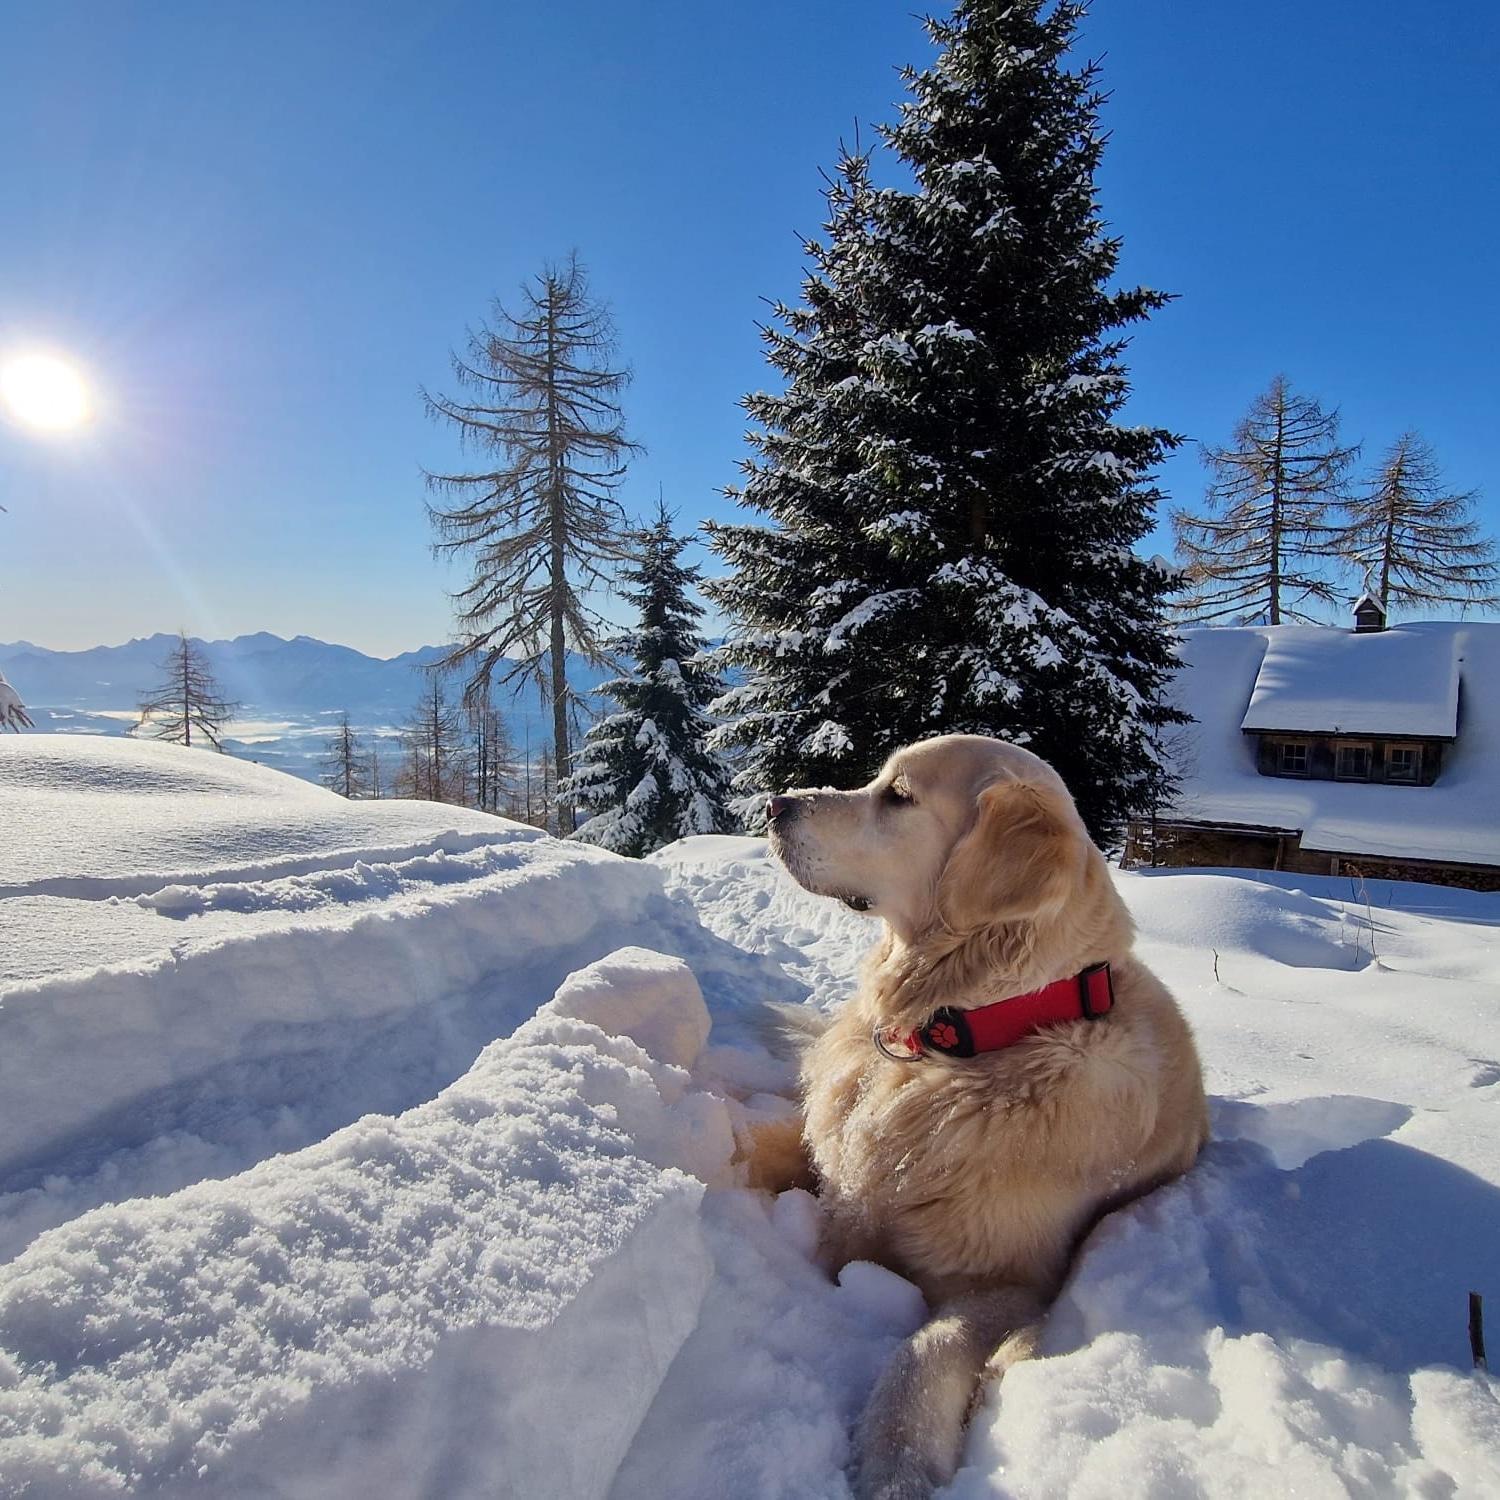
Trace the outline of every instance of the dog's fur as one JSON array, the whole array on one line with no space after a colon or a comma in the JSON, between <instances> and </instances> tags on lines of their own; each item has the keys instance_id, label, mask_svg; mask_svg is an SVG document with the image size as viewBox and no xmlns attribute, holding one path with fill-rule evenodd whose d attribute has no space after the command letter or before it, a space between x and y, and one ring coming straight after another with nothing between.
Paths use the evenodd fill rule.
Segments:
<instances>
[{"instance_id":1,"label":"dog's fur","mask_svg":"<svg viewBox=\"0 0 1500 1500\"><path fill-rule=\"evenodd\" d=\"M1104 1213L1190 1168L1208 1132L1199 1064L1189 1030L1167 990L1133 954L1130 919L1061 779L1045 762L1018 746L977 736L947 736L900 750L865 789L792 792L770 827L773 849L804 888L871 909L885 924L857 992L819 1035L802 1037L803 1126L773 1130L754 1144L749 1179L758 1186L815 1185L826 1209L822 1259L831 1271L853 1259L874 1259L915 1281L934 1315L900 1352L877 1384L856 1435L855 1488L862 1500L923 1497L951 1477L959 1456L963 1425L982 1378L1033 1352L1043 1319L1081 1238ZM889 1060L871 1041L876 1029L917 1027L942 1005L971 1008L1026 992L1104 960L1112 965L1116 1005L1106 1017L1049 1027L1008 1048L967 1059Z\"/></svg>"}]
</instances>

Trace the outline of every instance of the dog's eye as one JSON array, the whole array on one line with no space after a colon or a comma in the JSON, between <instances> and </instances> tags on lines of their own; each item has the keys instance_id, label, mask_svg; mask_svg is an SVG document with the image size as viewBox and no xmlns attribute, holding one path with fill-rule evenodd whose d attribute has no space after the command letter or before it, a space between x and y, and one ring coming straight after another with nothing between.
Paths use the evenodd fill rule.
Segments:
<instances>
[{"instance_id":1,"label":"dog's eye","mask_svg":"<svg viewBox=\"0 0 1500 1500\"><path fill-rule=\"evenodd\" d=\"M898 805L911 804L914 800L909 787L903 782L898 781L888 785L883 794L884 799L888 804Z\"/></svg>"}]
</instances>

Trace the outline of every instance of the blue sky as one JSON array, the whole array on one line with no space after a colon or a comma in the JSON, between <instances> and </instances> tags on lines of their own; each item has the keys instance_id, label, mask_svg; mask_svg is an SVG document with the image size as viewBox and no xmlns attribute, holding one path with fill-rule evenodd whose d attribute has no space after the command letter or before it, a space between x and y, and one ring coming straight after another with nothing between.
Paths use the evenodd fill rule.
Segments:
<instances>
[{"instance_id":1,"label":"blue sky","mask_svg":"<svg viewBox=\"0 0 1500 1500\"><path fill-rule=\"evenodd\" d=\"M0 351L42 344L80 359L99 386L102 414L85 440L41 440L0 422L0 637L71 648L184 626L194 634L307 633L386 655L446 636L448 571L430 559L420 470L452 459L452 440L422 416L417 386L444 386L447 355L495 296L576 246L613 310L634 380L626 413L647 454L634 465L625 498L643 511L661 490L687 523L727 509L718 495L743 451L739 395L770 380L754 329L767 297L793 297L802 271L797 236L820 223L819 171L855 124L888 118L900 92L893 66L930 55L908 0L764 0L754 7L695 3L273 3L94 2L8 8L0 67ZM1104 57L1112 141L1099 184L1105 214L1126 242L1122 274L1181 294L1133 342L1131 418L1218 441L1276 370L1344 411L1346 433L1376 451L1410 425L1432 440L1455 486L1483 488L1486 525L1500 530L1500 435L1496 397L1500 9L1492 1L1264 0L1252 7L1099 0L1083 34L1087 52ZM1189 449L1162 476L1174 498L1197 501L1204 477Z\"/></svg>"}]
</instances>

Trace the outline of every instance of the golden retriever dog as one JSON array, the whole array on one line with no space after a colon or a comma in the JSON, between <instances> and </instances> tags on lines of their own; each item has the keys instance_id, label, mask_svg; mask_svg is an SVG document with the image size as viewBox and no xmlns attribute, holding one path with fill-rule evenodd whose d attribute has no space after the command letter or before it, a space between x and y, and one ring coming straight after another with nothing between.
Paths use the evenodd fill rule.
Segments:
<instances>
[{"instance_id":1,"label":"golden retriever dog","mask_svg":"<svg viewBox=\"0 0 1500 1500\"><path fill-rule=\"evenodd\" d=\"M904 1346L877 1383L855 1435L854 1491L863 1500L902 1500L929 1495L955 1472L966 1419L984 1380L1034 1352L1045 1312L1061 1287L1077 1245L1103 1214L1189 1169L1207 1136L1208 1120L1198 1057L1187 1025L1168 991L1132 952L1133 924L1061 778L1042 759L1012 743L956 734L899 750L869 785L854 791L798 790L769 801L771 847L802 887L880 916L885 926L856 992L825 1028L802 1038L800 1131L771 1132L753 1144L749 1178L755 1186L813 1185L826 1211L821 1259L831 1271L854 1259L874 1260L908 1277L924 1292L932 1318Z\"/></svg>"}]
</instances>

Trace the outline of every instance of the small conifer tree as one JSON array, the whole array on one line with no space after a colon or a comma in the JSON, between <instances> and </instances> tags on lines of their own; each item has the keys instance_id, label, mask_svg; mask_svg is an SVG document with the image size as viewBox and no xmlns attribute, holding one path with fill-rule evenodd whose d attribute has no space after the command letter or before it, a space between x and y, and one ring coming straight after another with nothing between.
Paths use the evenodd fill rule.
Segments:
<instances>
[{"instance_id":1,"label":"small conifer tree","mask_svg":"<svg viewBox=\"0 0 1500 1500\"><path fill-rule=\"evenodd\" d=\"M662 507L653 525L637 534L638 558L622 577L635 587L625 595L639 609L639 626L613 643L616 653L634 659L634 671L599 688L618 708L589 729L573 777L559 790L589 816L575 836L622 854L641 856L684 836L727 831L733 824L726 807L729 775L725 762L705 744L713 724L707 705L724 691L722 682L705 660L697 623L703 612L686 591L699 580L699 570L679 561L688 539L672 534L672 516Z\"/></svg>"}]
</instances>

